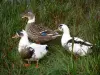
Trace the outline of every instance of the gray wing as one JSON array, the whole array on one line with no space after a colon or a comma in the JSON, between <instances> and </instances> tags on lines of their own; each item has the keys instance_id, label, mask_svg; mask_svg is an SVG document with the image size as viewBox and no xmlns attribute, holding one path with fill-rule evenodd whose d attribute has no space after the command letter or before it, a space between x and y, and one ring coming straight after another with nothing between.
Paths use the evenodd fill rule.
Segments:
<instances>
[{"instance_id":1,"label":"gray wing","mask_svg":"<svg viewBox=\"0 0 100 75\"><path fill-rule=\"evenodd\" d=\"M29 47L28 47L24 49L20 52L20 54L23 59L27 59L31 58L35 51L33 48Z\"/></svg>"},{"instance_id":2,"label":"gray wing","mask_svg":"<svg viewBox=\"0 0 100 75\"><path fill-rule=\"evenodd\" d=\"M56 34L56 32L52 30L47 27L44 26L40 24L41 25L37 25L34 23L29 23L31 24L27 24L25 28L25 30L33 35L41 35L41 32L46 32L48 34Z\"/></svg>"}]
</instances>

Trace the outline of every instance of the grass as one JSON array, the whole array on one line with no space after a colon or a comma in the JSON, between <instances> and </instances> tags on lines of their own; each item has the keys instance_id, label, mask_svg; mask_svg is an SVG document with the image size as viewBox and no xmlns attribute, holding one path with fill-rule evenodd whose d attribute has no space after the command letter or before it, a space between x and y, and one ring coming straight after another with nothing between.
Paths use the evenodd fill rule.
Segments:
<instances>
[{"instance_id":1,"label":"grass","mask_svg":"<svg viewBox=\"0 0 100 75\"><path fill-rule=\"evenodd\" d=\"M82 0L37 0L29 0L30 2L23 0L1 0L0 3L0 48L0 75L99 75L100 65L100 56L99 51L100 53L100 48L98 48L100 45L100 1L98 0L86 0L88 1ZM48 54L44 58L40 60L38 69L35 68L35 63L32 63L32 66L31 66L27 68L23 67L21 63L21 59L17 50L18 40L20 39L13 39L11 38L14 33L19 30L24 29L26 22L26 20L22 20L20 14L26 10L28 9L32 9L36 16L36 21L37 23L41 23L45 26L47 26L52 29L56 29L59 24L62 23L68 24L69 27L71 31L71 35L73 36L77 36L81 38L89 41L94 44L97 44L98 47L96 47L92 50L95 51L95 52L84 57L80 57L80 58L76 60L72 59L71 54L69 53L64 49L62 47L60 43L60 38L59 38L56 40L49 43L50 47ZM13 66L14 63L14 68Z\"/></svg>"}]
</instances>

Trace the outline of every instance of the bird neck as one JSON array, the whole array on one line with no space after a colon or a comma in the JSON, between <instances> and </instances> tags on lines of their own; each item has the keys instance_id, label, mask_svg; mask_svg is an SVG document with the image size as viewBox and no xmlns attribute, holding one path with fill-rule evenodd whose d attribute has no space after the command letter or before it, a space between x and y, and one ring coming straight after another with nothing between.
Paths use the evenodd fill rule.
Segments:
<instances>
[{"instance_id":1,"label":"bird neck","mask_svg":"<svg viewBox=\"0 0 100 75\"><path fill-rule=\"evenodd\" d=\"M64 28L63 31L63 37L68 38L70 38L70 36L71 38L70 33L68 28Z\"/></svg>"},{"instance_id":2,"label":"bird neck","mask_svg":"<svg viewBox=\"0 0 100 75\"><path fill-rule=\"evenodd\" d=\"M19 46L26 46L30 44L30 43L27 36L22 36L24 37L21 37L19 44Z\"/></svg>"},{"instance_id":3,"label":"bird neck","mask_svg":"<svg viewBox=\"0 0 100 75\"><path fill-rule=\"evenodd\" d=\"M35 17L31 18L28 18L28 22L26 23L34 23L35 21Z\"/></svg>"},{"instance_id":4,"label":"bird neck","mask_svg":"<svg viewBox=\"0 0 100 75\"><path fill-rule=\"evenodd\" d=\"M71 38L69 30L64 29L63 32L62 38L61 41L62 45L63 45Z\"/></svg>"}]
</instances>

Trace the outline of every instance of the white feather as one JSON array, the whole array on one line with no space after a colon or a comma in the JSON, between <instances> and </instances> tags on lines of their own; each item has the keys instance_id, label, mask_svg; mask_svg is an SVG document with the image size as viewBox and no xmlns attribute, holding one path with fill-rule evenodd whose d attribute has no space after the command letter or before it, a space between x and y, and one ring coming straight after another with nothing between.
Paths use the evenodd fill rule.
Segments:
<instances>
[{"instance_id":1,"label":"white feather","mask_svg":"<svg viewBox=\"0 0 100 75\"><path fill-rule=\"evenodd\" d=\"M30 19L29 18L28 23L32 23L35 22L35 17L32 18L34 19Z\"/></svg>"},{"instance_id":2,"label":"white feather","mask_svg":"<svg viewBox=\"0 0 100 75\"><path fill-rule=\"evenodd\" d=\"M33 43L30 45L28 46L31 47L35 50L33 57L32 55L32 60L34 61L36 59L40 59L46 55L48 51L49 50L46 50L47 45L42 45Z\"/></svg>"},{"instance_id":3,"label":"white feather","mask_svg":"<svg viewBox=\"0 0 100 75\"><path fill-rule=\"evenodd\" d=\"M29 45L30 45L30 43L27 37L28 37L27 34L24 33L24 30L23 32L24 36L22 36L19 42L18 49L19 52L21 52L21 50L22 50Z\"/></svg>"}]
</instances>

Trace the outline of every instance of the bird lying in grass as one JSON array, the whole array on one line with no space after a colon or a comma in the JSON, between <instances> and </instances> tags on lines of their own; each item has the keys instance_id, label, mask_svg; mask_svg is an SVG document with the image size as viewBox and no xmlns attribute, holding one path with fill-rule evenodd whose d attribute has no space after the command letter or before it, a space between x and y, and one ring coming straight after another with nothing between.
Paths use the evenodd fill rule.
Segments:
<instances>
[{"instance_id":1,"label":"bird lying in grass","mask_svg":"<svg viewBox=\"0 0 100 75\"><path fill-rule=\"evenodd\" d=\"M58 28L59 28L59 30L63 32L62 39L61 37L61 42L62 46L70 52L74 51L72 52L75 54L79 54L77 55L83 56L87 54L87 53L91 53L91 49L89 49L93 47L93 45L91 43L87 42L86 42L83 40L77 37L74 37L74 39L70 36L70 32L68 26L64 24L60 24Z\"/></svg>"},{"instance_id":2,"label":"bird lying in grass","mask_svg":"<svg viewBox=\"0 0 100 75\"><path fill-rule=\"evenodd\" d=\"M36 67L38 67L38 63L39 59L40 59L46 55L48 51L48 46L46 45L42 45L34 43L32 43L28 40L28 36L25 30L22 30L22 31L15 33L17 34L13 37L12 38L22 37L21 38L19 42L18 49L18 50L22 58L23 59L28 61L28 64L30 64L30 61L37 61Z\"/></svg>"},{"instance_id":3,"label":"bird lying in grass","mask_svg":"<svg viewBox=\"0 0 100 75\"><path fill-rule=\"evenodd\" d=\"M52 30L47 27L46 27L41 24L36 24L35 21L35 15L31 12L33 11L27 11L22 14L22 18L27 18L28 20L26 27L25 25L25 30L27 33L30 40L35 42L38 43L44 43L52 40L57 38L58 37L62 35L60 35L55 31Z\"/></svg>"}]
</instances>

